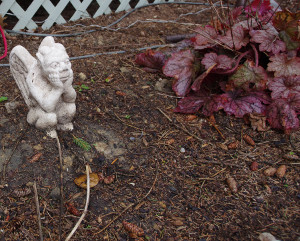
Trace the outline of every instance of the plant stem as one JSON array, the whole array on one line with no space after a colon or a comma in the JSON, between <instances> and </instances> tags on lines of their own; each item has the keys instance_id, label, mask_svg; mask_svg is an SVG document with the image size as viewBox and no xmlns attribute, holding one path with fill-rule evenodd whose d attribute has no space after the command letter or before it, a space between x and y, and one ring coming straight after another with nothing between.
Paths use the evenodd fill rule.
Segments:
<instances>
[{"instance_id":1,"label":"plant stem","mask_svg":"<svg viewBox=\"0 0 300 241\"><path fill-rule=\"evenodd\" d=\"M259 59L258 52L255 46L253 45L255 44L250 43L252 44L250 44L254 52L255 56L255 67L258 67L259 63Z\"/></svg>"},{"instance_id":2,"label":"plant stem","mask_svg":"<svg viewBox=\"0 0 300 241\"><path fill-rule=\"evenodd\" d=\"M212 73L221 74L232 74L237 69L242 58L248 54L249 54L250 50L247 51L241 54L238 58L236 62L236 64L232 69L222 72L216 71Z\"/></svg>"}]
</instances>

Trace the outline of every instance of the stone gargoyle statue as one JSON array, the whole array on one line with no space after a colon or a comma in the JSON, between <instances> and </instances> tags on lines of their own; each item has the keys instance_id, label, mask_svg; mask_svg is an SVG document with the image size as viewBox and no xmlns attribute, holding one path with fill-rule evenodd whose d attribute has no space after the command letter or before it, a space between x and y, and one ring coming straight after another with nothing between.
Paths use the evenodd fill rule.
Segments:
<instances>
[{"instance_id":1,"label":"stone gargoyle statue","mask_svg":"<svg viewBox=\"0 0 300 241\"><path fill-rule=\"evenodd\" d=\"M76 97L76 92L72 86L73 78L73 73L68 55L64 46L59 43L55 43L53 37L47 36L41 43L38 50L36 59L23 47L19 45L13 48L10 55L10 66L11 72L29 109L27 117L27 122L39 129L47 131L50 136L56 137L56 130L73 130L72 120L76 111L75 101Z\"/></svg>"}]
</instances>

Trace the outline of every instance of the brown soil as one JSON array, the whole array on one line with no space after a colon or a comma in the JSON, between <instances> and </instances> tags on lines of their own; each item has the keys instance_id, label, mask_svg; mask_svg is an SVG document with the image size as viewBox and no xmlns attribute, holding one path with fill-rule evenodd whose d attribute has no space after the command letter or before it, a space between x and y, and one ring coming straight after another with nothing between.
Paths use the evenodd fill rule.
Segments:
<instances>
[{"instance_id":1,"label":"brown soil","mask_svg":"<svg viewBox=\"0 0 300 241\"><path fill-rule=\"evenodd\" d=\"M85 163L89 164L93 172L103 172L105 176L115 175L115 181L110 184L100 183L91 189L90 203L86 217L71 240L130 240L122 225L122 220L132 223L144 229L146 240L257 240L260 233L269 232L282 241L296 240L300 235L299 203L300 199L299 154L300 141L298 132L289 137L280 132L269 130L265 132L254 131L240 119L236 119L221 112L215 115L216 125L198 113L195 120L189 121L185 115L176 114L171 111L176 105L177 99L171 89L171 78L163 89L157 89L157 83L166 78L162 75L146 73L134 63L137 48L165 44L164 36L193 32L194 26L185 24L199 24L207 22L211 15L210 10L196 15L183 15L177 23L138 23L129 28L117 31L103 30L75 37L56 38L57 42L64 44L70 57L121 50L127 50L124 54L105 55L72 61L75 86L86 85L88 90L77 88L77 112L74 122L74 132L59 132L65 168L63 172L64 180L64 201L71 199L74 206L82 213L85 202L86 191L76 186L73 180L85 172ZM44 133L26 124L27 108L7 67L1 67L0 96L8 96L8 102L19 102L18 107L8 114L3 101L0 105L0 127L2 178L0 196L0 234L3 240L40 240L32 184L36 180L38 191L44 240L58 240L60 199L55 193L59 184L59 160L56 142ZM137 20L155 19L176 20L181 14L199 11L203 6L164 5L140 9L130 15L114 27L125 27ZM98 27L83 27L75 24L106 26L124 14L120 13L67 24L72 27L58 26L42 33L74 33ZM33 56L43 38L17 35L8 39L9 51L18 44L24 45ZM62 231L64 239L79 219L63 207ZM268 167L278 167L283 164L287 166L286 174L283 178L264 176L263 171ZM73 135L93 145L91 151L85 151L73 142ZM233 193L225 180L231 176L237 181L237 192ZM241 138L246 133L256 142L254 146L249 145ZM227 144L237 140L241 144L235 149L228 149ZM259 164L257 172L249 168L254 160ZM39 152L43 155L35 162L32 157ZM84 81L78 76L83 72L87 77Z\"/></svg>"}]
</instances>

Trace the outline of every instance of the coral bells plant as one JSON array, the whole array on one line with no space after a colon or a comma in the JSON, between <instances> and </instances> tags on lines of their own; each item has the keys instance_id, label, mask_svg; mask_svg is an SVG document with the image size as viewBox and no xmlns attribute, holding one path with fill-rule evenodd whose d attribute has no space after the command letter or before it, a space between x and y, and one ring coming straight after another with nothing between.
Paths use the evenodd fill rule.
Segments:
<instances>
[{"instance_id":1,"label":"coral bells plant","mask_svg":"<svg viewBox=\"0 0 300 241\"><path fill-rule=\"evenodd\" d=\"M199 112L208 116L219 110L223 110L228 114L240 118L250 114L265 117L272 128L281 129L288 133L299 128L300 100L300 58L299 54L300 40L300 12L292 13L288 10L278 11L270 6L269 0L255 0L249 6L236 8L225 14L218 14L219 18L206 25L195 29L196 35L190 39L183 41L179 51L174 51L170 54L149 50L136 56L136 63L145 67L145 71L154 72L161 71L164 75L174 78L173 89L177 96L182 97L174 111L182 113L194 113ZM221 19L221 16L228 16L227 19Z\"/></svg>"}]
</instances>

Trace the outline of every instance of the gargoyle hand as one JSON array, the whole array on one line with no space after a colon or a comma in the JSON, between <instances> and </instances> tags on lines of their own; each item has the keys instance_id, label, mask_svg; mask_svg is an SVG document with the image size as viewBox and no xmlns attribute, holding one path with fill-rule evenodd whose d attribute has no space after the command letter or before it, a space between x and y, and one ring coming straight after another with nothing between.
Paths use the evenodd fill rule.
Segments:
<instances>
[{"instance_id":1,"label":"gargoyle hand","mask_svg":"<svg viewBox=\"0 0 300 241\"><path fill-rule=\"evenodd\" d=\"M56 72L49 74L48 78L50 83L51 83L52 86L59 89L63 89L64 86L61 80L60 79L59 73L57 70Z\"/></svg>"}]
</instances>

